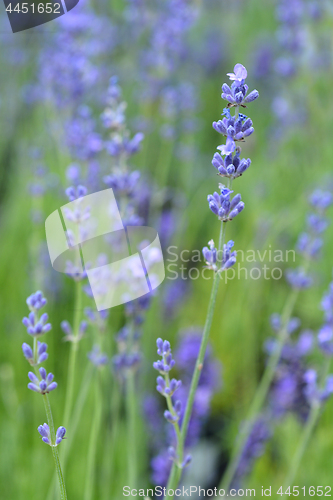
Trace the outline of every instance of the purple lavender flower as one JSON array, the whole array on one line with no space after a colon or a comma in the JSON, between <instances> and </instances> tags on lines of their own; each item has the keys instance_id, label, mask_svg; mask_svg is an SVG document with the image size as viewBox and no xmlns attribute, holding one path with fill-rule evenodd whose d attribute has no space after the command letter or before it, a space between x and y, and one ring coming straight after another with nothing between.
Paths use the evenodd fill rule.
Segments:
<instances>
[{"instance_id":1,"label":"purple lavender flower","mask_svg":"<svg viewBox=\"0 0 333 500\"><path fill-rule=\"evenodd\" d=\"M215 153L212 162L213 166L217 169L218 173L221 177L227 177L233 179L239 177L250 167L251 163L251 159L240 159L241 148L237 147L233 157L232 154L227 155L224 160L219 153Z\"/></svg>"},{"instance_id":2,"label":"purple lavender flower","mask_svg":"<svg viewBox=\"0 0 333 500\"><path fill-rule=\"evenodd\" d=\"M138 352L134 352L132 353L122 353L114 356L112 360L114 369L116 373L120 378L124 378L128 370L136 371L141 361L141 354Z\"/></svg>"},{"instance_id":3,"label":"purple lavender flower","mask_svg":"<svg viewBox=\"0 0 333 500\"><path fill-rule=\"evenodd\" d=\"M329 356L333 356L333 329L331 325L327 324L326 324L319 330L318 337L318 344L323 353Z\"/></svg>"},{"instance_id":4,"label":"purple lavender flower","mask_svg":"<svg viewBox=\"0 0 333 500\"><path fill-rule=\"evenodd\" d=\"M164 288L163 302L164 310L164 314L165 320L169 321L173 319L174 317L180 310L184 301L188 295L189 291L189 280L176 279L178 280L171 281L166 284Z\"/></svg>"},{"instance_id":5,"label":"purple lavender flower","mask_svg":"<svg viewBox=\"0 0 333 500\"><path fill-rule=\"evenodd\" d=\"M213 127L216 131L225 136L230 138L234 141L244 141L246 137L250 136L254 131L253 124L252 120L245 115L241 113L238 114L238 117L232 116L229 109L225 107L223 114L225 117L217 122L213 122Z\"/></svg>"},{"instance_id":6,"label":"purple lavender flower","mask_svg":"<svg viewBox=\"0 0 333 500\"><path fill-rule=\"evenodd\" d=\"M235 81L235 83L239 85L243 85L247 77L247 71L245 67L241 64L239 63L235 65L234 69L234 73L227 73L227 76L229 76L230 80Z\"/></svg>"},{"instance_id":7,"label":"purple lavender flower","mask_svg":"<svg viewBox=\"0 0 333 500\"><path fill-rule=\"evenodd\" d=\"M214 241L210 240L208 243L209 247L204 247L202 251L206 264L208 268L214 270L215 272L218 270L217 261L217 250L215 247Z\"/></svg>"},{"instance_id":8,"label":"purple lavender flower","mask_svg":"<svg viewBox=\"0 0 333 500\"><path fill-rule=\"evenodd\" d=\"M46 394L53 390L57 388L57 383L53 381L54 377L52 373L47 374L46 370L42 366L39 370L39 377L32 372L28 372L28 376L31 382L28 384L28 388L33 391L42 394Z\"/></svg>"},{"instance_id":9,"label":"purple lavender flower","mask_svg":"<svg viewBox=\"0 0 333 500\"><path fill-rule=\"evenodd\" d=\"M44 423L45 424L38 426L38 431L42 438L42 441L47 444L51 446L57 446L61 443L64 438L66 431L65 427L62 426L57 429L56 433L56 437L55 444L52 444L50 430L48 424Z\"/></svg>"},{"instance_id":10,"label":"purple lavender flower","mask_svg":"<svg viewBox=\"0 0 333 500\"><path fill-rule=\"evenodd\" d=\"M252 430L244 447L233 481L232 487L237 487L244 476L248 475L251 470L256 459L264 453L266 442L271 438L272 434L267 418L260 416L254 424Z\"/></svg>"},{"instance_id":11,"label":"purple lavender flower","mask_svg":"<svg viewBox=\"0 0 333 500\"><path fill-rule=\"evenodd\" d=\"M304 394L304 375L306 371L306 363L304 359L312 350L314 344L314 340L313 332L306 330L301 332L298 338L294 340L290 336L282 349L281 358L277 367L273 383L270 390L269 397L269 407L273 417L278 420L288 412L294 412L303 423L308 416L310 407ZM269 339L265 345L266 352L272 355L277 345L277 339Z\"/></svg>"},{"instance_id":12,"label":"purple lavender flower","mask_svg":"<svg viewBox=\"0 0 333 500\"><path fill-rule=\"evenodd\" d=\"M333 282L331 282L328 290L324 295L321 304L322 310L324 311L324 315L326 323L331 324L333 324Z\"/></svg>"},{"instance_id":13,"label":"purple lavender flower","mask_svg":"<svg viewBox=\"0 0 333 500\"><path fill-rule=\"evenodd\" d=\"M170 343L159 338L156 342L157 346L157 352L163 359L153 363L153 367L163 375L167 374L175 366L175 362L172 356L171 350Z\"/></svg>"},{"instance_id":14,"label":"purple lavender flower","mask_svg":"<svg viewBox=\"0 0 333 500\"><path fill-rule=\"evenodd\" d=\"M312 213L308 215L307 219L308 225L310 229L313 233L319 234L324 232L327 228L329 223L327 219L317 214Z\"/></svg>"},{"instance_id":15,"label":"purple lavender flower","mask_svg":"<svg viewBox=\"0 0 333 500\"><path fill-rule=\"evenodd\" d=\"M305 384L304 393L308 400L311 405L324 403L333 393L333 374L326 377L324 388L320 389L318 386L317 380L318 376L316 370L310 368L304 375L304 380Z\"/></svg>"},{"instance_id":16,"label":"purple lavender flower","mask_svg":"<svg viewBox=\"0 0 333 500\"><path fill-rule=\"evenodd\" d=\"M112 188L119 196L132 196L135 189L140 178L140 171L134 171L129 173L125 172L120 172L116 174L105 176L103 180L107 186Z\"/></svg>"},{"instance_id":17,"label":"purple lavender flower","mask_svg":"<svg viewBox=\"0 0 333 500\"><path fill-rule=\"evenodd\" d=\"M86 187L82 185L77 185L79 186L71 186L66 189L66 195L68 198L70 202L77 200L85 196L86 196L88 191Z\"/></svg>"},{"instance_id":18,"label":"purple lavender flower","mask_svg":"<svg viewBox=\"0 0 333 500\"><path fill-rule=\"evenodd\" d=\"M221 194L220 195L216 192L212 195L208 195L207 199L208 201L210 210L216 215L218 216L218 219L224 222L229 221L236 217L244 208L245 206L241 199L241 195L239 194L235 195L231 201L229 196L234 192L229 189L224 186L225 185L220 185Z\"/></svg>"},{"instance_id":19,"label":"purple lavender flower","mask_svg":"<svg viewBox=\"0 0 333 500\"><path fill-rule=\"evenodd\" d=\"M89 352L87 356L90 361L97 367L100 367L104 365L108 364L109 360L107 355L101 352L101 350L100 346L96 345L91 349L93 350Z\"/></svg>"},{"instance_id":20,"label":"purple lavender flower","mask_svg":"<svg viewBox=\"0 0 333 500\"><path fill-rule=\"evenodd\" d=\"M36 366L42 363L48 359L47 347L48 347L46 343L42 343L38 341L37 342L37 359L35 364L34 359L32 348L28 345L29 344L23 343L22 347L23 353L25 357L31 365L36 365Z\"/></svg>"},{"instance_id":21,"label":"purple lavender flower","mask_svg":"<svg viewBox=\"0 0 333 500\"><path fill-rule=\"evenodd\" d=\"M85 333L88 326L88 323L85 321L81 321L77 335L74 335L72 328L69 322L65 320L61 322L60 326L65 335L65 336L62 341L74 342L78 342L81 340Z\"/></svg>"},{"instance_id":22,"label":"purple lavender flower","mask_svg":"<svg viewBox=\"0 0 333 500\"><path fill-rule=\"evenodd\" d=\"M311 195L309 199L310 204L320 212L324 212L326 210L332 205L333 201L333 194L328 191L324 191L320 189L316 189Z\"/></svg>"},{"instance_id":23,"label":"purple lavender flower","mask_svg":"<svg viewBox=\"0 0 333 500\"><path fill-rule=\"evenodd\" d=\"M275 313L271 315L270 320L271 325L273 330L277 333L281 330L283 326L282 322L281 315L277 313ZM290 335L296 330L300 327L301 323L300 319L295 317L289 320L287 327L287 331L289 335Z\"/></svg>"},{"instance_id":24,"label":"purple lavender flower","mask_svg":"<svg viewBox=\"0 0 333 500\"><path fill-rule=\"evenodd\" d=\"M24 317L22 321L23 325L27 328L27 333L34 337L40 337L52 329L51 324L47 323L48 319L48 314L46 313L42 314L40 318L38 318L37 313L32 310L28 317ZM37 308L34 310L36 311L39 309Z\"/></svg>"},{"instance_id":25,"label":"purple lavender flower","mask_svg":"<svg viewBox=\"0 0 333 500\"><path fill-rule=\"evenodd\" d=\"M320 237L313 238L307 233L302 233L298 239L297 248L299 252L311 259L318 257L321 249L323 245L323 241Z\"/></svg>"},{"instance_id":26,"label":"purple lavender flower","mask_svg":"<svg viewBox=\"0 0 333 500\"><path fill-rule=\"evenodd\" d=\"M30 311L34 312L38 311L42 308L47 304L47 300L43 297L43 292L39 291L37 291L31 295L27 298L26 302L30 310Z\"/></svg>"},{"instance_id":27,"label":"purple lavender flower","mask_svg":"<svg viewBox=\"0 0 333 500\"><path fill-rule=\"evenodd\" d=\"M308 276L303 268L300 268L296 269L288 269L286 272L286 278L291 287L297 289L304 289L308 288L312 285L313 281L313 279L309 276Z\"/></svg>"},{"instance_id":28,"label":"purple lavender flower","mask_svg":"<svg viewBox=\"0 0 333 500\"><path fill-rule=\"evenodd\" d=\"M234 245L234 243L231 239L227 244L224 244L222 251L222 257L221 262L218 258L218 253L215 247L213 240L210 240L209 245L209 249L206 247L203 248L202 252L208 268L216 272L220 272L228 269L234 265L236 262L237 251L230 252ZM218 266L219 261L221 265Z\"/></svg>"},{"instance_id":29,"label":"purple lavender flower","mask_svg":"<svg viewBox=\"0 0 333 500\"><path fill-rule=\"evenodd\" d=\"M234 69L234 73L228 73L227 75L233 83L232 83L231 87L225 83L222 86L222 93L221 97L225 100L227 100L229 104L228 106L239 106L246 107L245 103L246 104L256 100L259 96L258 90L254 90L247 95L248 91L248 87L245 83L247 76L247 71L245 67L240 64L236 64Z\"/></svg>"}]
</instances>

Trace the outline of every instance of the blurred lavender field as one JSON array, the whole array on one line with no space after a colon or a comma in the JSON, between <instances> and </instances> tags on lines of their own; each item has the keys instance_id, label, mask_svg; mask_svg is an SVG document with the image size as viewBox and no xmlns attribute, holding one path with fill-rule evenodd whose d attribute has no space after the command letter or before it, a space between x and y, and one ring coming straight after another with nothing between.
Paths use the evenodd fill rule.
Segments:
<instances>
[{"instance_id":1,"label":"blurred lavender field","mask_svg":"<svg viewBox=\"0 0 333 500\"><path fill-rule=\"evenodd\" d=\"M0 499L60 499L51 451L36 430L46 419L41 396L27 390L27 373L36 360L22 344L37 339L48 344L48 358L41 359L59 386L49 394L56 429L65 425L67 435L58 447L69 499L122 499L124 485L145 489L166 485L174 457L175 437L171 414L166 416L165 385L153 367L157 359L156 339L169 340L175 365L171 373L182 406L178 417L182 420L203 331L213 279L201 252L211 239L218 243L218 226L207 204L207 197L223 181L211 163L217 147L225 141L212 126L212 122L230 118L220 89L237 62L247 67L249 89L258 89L261 98L238 111L252 118L255 134L239 143L243 156L253 162L233 193L241 192L246 210L227 226L227 240L234 240L238 263L221 278L208 347L185 442L184 471L181 484L218 488L231 460L262 377L277 349L281 328L286 337L264 399L229 482L236 488L271 488L275 494L290 476L300 442L306 444L292 483L301 487L330 486L333 457L331 357L333 353L332 247L333 243L332 206L333 104L331 93L333 74L333 3L329 0L233 0L173 0L167 1L121 0L81 1L75 9L50 23L13 35L2 7L0 21L0 237L0 329ZM45 219L65 203L112 187L125 226L150 226L158 232L163 250L166 278L155 292L98 314L86 275L73 261L64 274L53 270L46 245ZM40 289L48 301L43 307L27 305L25 299ZM290 296L293 302L289 316L280 316ZM41 310L49 316L30 318L29 311ZM68 214L79 225L85 214ZM38 328L44 328L46 338L40 338ZM306 442L301 436L310 428ZM39 345L39 356L47 350ZM306 272L299 271L305 261Z\"/></svg>"}]
</instances>

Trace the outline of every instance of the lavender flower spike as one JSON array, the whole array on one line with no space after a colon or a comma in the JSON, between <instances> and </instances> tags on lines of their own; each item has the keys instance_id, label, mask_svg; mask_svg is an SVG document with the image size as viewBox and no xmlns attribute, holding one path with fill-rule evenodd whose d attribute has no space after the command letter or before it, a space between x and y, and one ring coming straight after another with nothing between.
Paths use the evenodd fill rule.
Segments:
<instances>
[{"instance_id":1,"label":"lavender flower spike","mask_svg":"<svg viewBox=\"0 0 333 500\"><path fill-rule=\"evenodd\" d=\"M52 444L51 436L50 431L48 424L44 423L45 424L38 426L38 431L42 438L42 441L47 444L54 447L59 445L64 438L66 431L65 427L62 426L57 429L56 434L55 444Z\"/></svg>"},{"instance_id":2,"label":"lavender flower spike","mask_svg":"<svg viewBox=\"0 0 333 500\"><path fill-rule=\"evenodd\" d=\"M227 75L233 83L230 88L225 82L222 86L222 93L221 97L229 103L228 106L229 107L239 106L246 107L246 103L254 102L259 96L259 92L256 90L254 90L247 95L249 89L245 82L247 75L247 71L245 67L240 64L236 64L234 68L234 73L228 73Z\"/></svg>"},{"instance_id":3,"label":"lavender flower spike","mask_svg":"<svg viewBox=\"0 0 333 500\"><path fill-rule=\"evenodd\" d=\"M245 206L241 199L241 195L239 194L235 195L231 201L229 196L234 192L224 186L221 184L219 185L221 192L220 196L216 191L213 195L208 195L207 199L208 201L210 210L223 222L229 221L236 217L244 208Z\"/></svg>"},{"instance_id":4,"label":"lavender flower spike","mask_svg":"<svg viewBox=\"0 0 333 500\"><path fill-rule=\"evenodd\" d=\"M104 365L108 364L109 360L107 355L101 352L100 346L96 345L91 349L93 350L89 352L87 356L90 361L97 367L100 367Z\"/></svg>"},{"instance_id":5,"label":"lavender flower spike","mask_svg":"<svg viewBox=\"0 0 333 500\"><path fill-rule=\"evenodd\" d=\"M39 377L32 372L28 372L28 376L31 382L28 384L28 388L33 391L44 395L48 393L57 388L57 383L53 381L54 375L51 373L47 374L46 370L42 366L39 370Z\"/></svg>"},{"instance_id":6,"label":"lavender flower spike","mask_svg":"<svg viewBox=\"0 0 333 500\"><path fill-rule=\"evenodd\" d=\"M24 343L23 342L22 349L23 353L28 362L32 365L38 365L42 363L48 359L47 347L48 347L46 343L42 343L38 341L37 344L37 359L35 364L34 359L34 357L32 349L28 344Z\"/></svg>"},{"instance_id":7,"label":"lavender flower spike","mask_svg":"<svg viewBox=\"0 0 333 500\"><path fill-rule=\"evenodd\" d=\"M156 343L158 348L157 353L162 356L162 360L158 360L158 361L153 363L153 367L163 375L167 374L173 367L175 363L174 359L173 361L170 345L170 343L159 338Z\"/></svg>"},{"instance_id":8,"label":"lavender flower spike","mask_svg":"<svg viewBox=\"0 0 333 500\"><path fill-rule=\"evenodd\" d=\"M159 371L162 376L157 377L157 391L161 393L166 399L168 408L164 413L165 419L174 426L176 436L179 436L180 432L179 423L178 423L182 416L182 402L178 399L175 403L172 398L173 394L181 387L181 382L173 378L170 382L169 372L175 363L172 357L170 343L159 338L156 342L157 346L157 353L162 357L162 361L158 361L153 364L154 368ZM177 465L181 469L188 465L189 461L186 459L183 463L179 463L178 455L174 448L170 446L168 454L170 459L174 461Z\"/></svg>"},{"instance_id":9,"label":"lavender flower spike","mask_svg":"<svg viewBox=\"0 0 333 500\"><path fill-rule=\"evenodd\" d=\"M38 319L37 315L35 311L31 311L28 317L24 317L22 321L23 325L27 328L27 333L34 337L38 337L43 335L51 330L51 324L47 323L48 319L47 313L42 314L42 316Z\"/></svg>"},{"instance_id":10,"label":"lavender flower spike","mask_svg":"<svg viewBox=\"0 0 333 500\"><path fill-rule=\"evenodd\" d=\"M30 310L35 312L39 310L45 306L47 302L47 301L44 297L42 292L41 291L37 291L31 295L27 298L26 302Z\"/></svg>"},{"instance_id":11,"label":"lavender flower spike","mask_svg":"<svg viewBox=\"0 0 333 500\"><path fill-rule=\"evenodd\" d=\"M203 248L202 252L206 262L207 268L212 270L216 272L220 272L228 269L234 265L236 262L237 251L231 251L231 250L235 243L231 240L226 244L224 244L222 251L222 257L220 260L219 258L217 250L215 247L213 240L209 241L210 250L206 247ZM219 261L220 267L218 264Z\"/></svg>"},{"instance_id":12,"label":"lavender flower spike","mask_svg":"<svg viewBox=\"0 0 333 500\"><path fill-rule=\"evenodd\" d=\"M239 63L235 65L234 69L234 73L227 73L227 76L229 76L230 80L235 81L235 83L239 85L243 85L247 76L247 71L245 67L241 64Z\"/></svg>"}]
</instances>

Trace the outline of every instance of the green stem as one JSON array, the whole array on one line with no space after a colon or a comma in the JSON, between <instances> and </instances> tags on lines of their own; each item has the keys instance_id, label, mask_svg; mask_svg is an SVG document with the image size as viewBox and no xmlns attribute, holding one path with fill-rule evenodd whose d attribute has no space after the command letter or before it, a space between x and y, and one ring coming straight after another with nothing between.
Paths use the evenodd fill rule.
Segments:
<instances>
[{"instance_id":1,"label":"green stem","mask_svg":"<svg viewBox=\"0 0 333 500\"><path fill-rule=\"evenodd\" d=\"M94 413L90 436L88 452L87 467L84 500L90 500L93 498L93 494L95 479L95 467L96 455L97 443L101 421L102 409L102 399L101 388L100 383L102 382L98 379L96 384L95 391L95 404ZM99 374L97 370L97 379Z\"/></svg>"},{"instance_id":2,"label":"green stem","mask_svg":"<svg viewBox=\"0 0 333 500\"><path fill-rule=\"evenodd\" d=\"M176 416L176 413L174 409L171 396L167 395L166 398L168 409L170 413L174 416ZM174 426L177 438L177 442L178 444L181 440L181 433L178 421L173 424ZM183 450L179 450L180 454L181 453L178 457L177 456L179 465L181 465L183 461ZM168 373L165 374L166 387L170 388L170 378Z\"/></svg>"},{"instance_id":3,"label":"green stem","mask_svg":"<svg viewBox=\"0 0 333 500\"><path fill-rule=\"evenodd\" d=\"M105 450L103 472L104 470L104 476L102 482L103 493L101 497L105 500L110 500L110 487L113 483L113 479L115 470L115 461L117 446L117 442L119 434L120 398L120 391L116 384L114 384L114 389L112 393L111 416L112 428L107 441Z\"/></svg>"},{"instance_id":4,"label":"green stem","mask_svg":"<svg viewBox=\"0 0 333 500\"><path fill-rule=\"evenodd\" d=\"M309 441L320 416L321 405L319 401L315 401L311 407L310 413L306 422L298 447L292 460L291 465L284 484L283 492L290 486L292 486L296 476L303 457L308 445ZM322 385L324 386L326 378L329 372L331 359L327 359L322 378Z\"/></svg>"},{"instance_id":5,"label":"green stem","mask_svg":"<svg viewBox=\"0 0 333 500\"><path fill-rule=\"evenodd\" d=\"M232 480L237 469L242 452L252 430L253 425L264 404L276 370L284 346L288 336L288 325L297 299L299 294L299 290L293 289L290 294L283 310L281 319L282 325L281 329L278 335L277 344L273 352L270 357L264 373L251 405L245 422L241 429L228 466L225 472L219 487L227 491L229 490ZM307 271L308 263L304 267Z\"/></svg>"},{"instance_id":6,"label":"green stem","mask_svg":"<svg viewBox=\"0 0 333 500\"><path fill-rule=\"evenodd\" d=\"M128 457L128 478L129 484L131 488L135 488L137 484L137 453L136 430L136 421L137 417L136 408L135 387L135 383L134 372L129 370L127 375L126 394L126 411L127 415L128 435L127 453Z\"/></svg>"},{"instance_id":7,"label":"green stem","mask_svg":"<svg viewBox=\"0 0 333 500\"><path fill-rule=\"evenodd\" d=\"M55 432L52 414L51 408L48 395L44 393L43 398L47 419L50 430L51 440L52 446L51 446L57 473L60 489L61 496L61 500L67 500L67 497L65 484L62 471L59 457L58 448L54 446L55 440Z\"/></svg>"},{"instance_id":8,"label":"green stem","mask_svg":"<svg viewBox=\"0 0 333 500\"><path fill-rule=\"evenodd\" d=\"M92 377L93 369L93 365L89 363L82 381L81 386L77 400L75 404L73 413L69 426L70 431L69 436L66 440L66 446L62 447L60 453L61 458L64 469L65 468L69 454L72 445L75 441L75 437L79 424L82 413L90 386L90 382ZM54 477L50 486L47 496L47 500L51 500L54 496L54 489L56 477Z\"/></svg>"},{"instance_id":9,"label":"green stem","mask_svg":"<svg viewBox=\"0 0 333 500\"><path fill-rule=\"evenodd\" d=\"M76 361L78 348L78 344L77 339L79 334L80 320L81 311L82 303L82 291L81 284L78 280L75 284L75 294L74 313L73 332L74 338L71 344L71 348L69 357L68 374L68 383L66 395L64 415L64 426L67 426L71 416L71 412L72 408L74 391L75 373Z\"/></svg>"},{"instance_id":10,"label":"green stem","mask_svg":"<svg viewBox=\"0 0 333 500\"><path fill-rule=\"evenodd\" d=\"M136 488L138 479L137 474L137 461L138 457L137 450L137 438L136 434L137 414L136 396L135 385L135 373L130 367L127 372L126 385L126 412L128 431L127 453L128 465L128 477L130 488ZM134 339L134 324L133 322L128 326L129 330L129 335L127 347L127 352L131 353L133 349Z\"/></svg>"},{"instance_id":11,"label":"green stem","mask_svg":"<svg viewBox=\"0 0 333 500\"><path fill-rule=\"evenodd\" d=\"M204 328L199 352L191 382L190 389L180 433L180 437L177 448L177 455L183 458L185 442L188 430L189 422L191 417L195 395L198 385L201 373L203 367L204 359L208 343L216 302L218 289L220 281L220 274L216 272L214 276L213 284ZM167 486L167 490L175 490L180 480L182 471L175 462L172 467ZM220 255L225 241L225 231L226 223L222 222L221 224L218 251L218 255ZM167 495L165 500L170 500L174 497ZM227 187L230 188L231 183L229 178Z\"/></svg>"}]
</instances>

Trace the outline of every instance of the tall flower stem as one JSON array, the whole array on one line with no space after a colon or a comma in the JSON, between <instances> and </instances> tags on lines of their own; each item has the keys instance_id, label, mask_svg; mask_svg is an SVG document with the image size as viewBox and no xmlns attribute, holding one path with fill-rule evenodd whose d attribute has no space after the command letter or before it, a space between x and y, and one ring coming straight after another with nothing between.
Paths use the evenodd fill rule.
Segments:
<instances>
[{"instance_id":1,"label":"tall flower stem","mask_svg":"<svg viewBox=\"0 0 333 500\"><path fill-rule=\"evenodd\" d=\"M67 500L67 496L65 484L59 457L58 448L54 446L55 440L55 432L52 413L50 403L47 394L43 394L43 398L47 419L50 431L52 446L51 446L57 473L59 484L61 496L61 500Z\"/></svg>"},{"instance_id":2,"label":"tall flower stem","mask_svg":"<svg viewBox=\"0 0 333 500\"><path fill-rule=\"evenodd\" d=\"M89 391L93 370L93 366L89 363L82 381L81 386L77 400L75 404L73 414L70 420L69 426L70 432L70 436L66 440L66 445L61 448L60 454L62 463L64 468L66 468L66 465L70 451L72 446L75 441L75 435L77 431L82 413L86 400ZM54 489L56 478L54 477L51 484L47 495L46 500L52 500L54 497Z\"/></svg>"},{"instance_id":3,"label":"tall flower stem","mask_svg":"<svg viewBox=\"0 0 333 500\"><path fill-rule=\"evenodd\" d=\"M126 412L127 416L128 436L127 450L128 462L128 478L129 484L131 488L135 488L137 484L137 451L136 428L137 410L136 406L135 389L135 374L129 369L126 382Z\"/></svg>"},{"instance_id":4,"label":"tall flower stem","mask_svg":"<svg viewBox=\"0 0 333 500\"><path fill-rule=\"evenodd\" d=\"M300 466L303 457L308 445L310 439L319 418L322 405L321 405L319 401L312 402L310 413L307 420L303 430L301 438L297 449L293 458L285 481L284 482L284 491L290 486L292 486ZM331 359L327 359L323 372L322 377L322 383L324 384L326 378L329 372Z\"/></svg>"},{"instance_id":5,"label":"tall flower stem","mask_svg":"<svg viewBox=\"0 0 333 500\"><path fill-rule=\"evenodd\" d=\"M180 437L178 441L177 454L180 458L184 456L184 449L189 423L191 417L195 395L198 385L203 365L208 343L216 302L220 279L220 275L217 271L214 275L213 284L204 328L199 352L191 382L189 394L181 427ZM180 480L182 470L174 462L170 475L167 487L167 490L175 490ZM226 223L221 222L218 251L218 255L220 255L225 241L225 235ZM227 187L230 188L231 182L229 178L228 180ZM173 497L167 496L167 500L171 499Z\"/></svg>"},{"instance_id":6,"label":"tall flower stem","mask_svg":"<svg viewBox=\"0 0 333 500\"><path fill-rule=\"evenodd\" d=\"M69 357L68 372L68 384L67 388L65 405L64 416L64 425L67 426L70 419L73 402L74 391L75 373L77 353L78 349L78 345L77 338L79 334L80 320L80 316L82 305L82 289L80 281L75 281L75 291L74 314L73 331L74 339L71 343L71 348Z\"/></svg>"},{"instance_id":7,"label":"tall flower stem","mask_svg":"<svg viewBox=\"0 0 333 500\"><path fill-rule=\"evenodd\" d=\"M299 294L299 289L293 289L290 294L284 307L282 314L282 327L278 335L277 344L269 360L264 373L249 410L246 421L242 427L237 441L232 454L230 462L222 479L220 487L226 491L230 488L231 483L238 466L242 452L252 430L253 425L264 404L276 370L284 346L288 336L288 324L294 309L295 304ZM307 269L308 261L304 267Z\"/></svg>"},{"instance_id":8,"label":"tall flower stem","mask_svg":"<svg viewBox=\"0 0 333 500\"><path fill-rule=\"evenodd\" d=\"M115 469L115 462L117 447L119 436L120 408L120 402L121 404L120 396L121 396L119 387L114 382L112 392L111 413L110 417L112 425L111 431L109 432L107 440L105 444L105 451L103 465L104 476L102 480L102 484L103 492L101 496L104 500L110 500L110 488L113 484Z\"/></svg>"},{"instance_id":9,"label":"tall flower stem","mask_svg":"<svg viewBox=\"0 0 333 500\"><path fill-rule=\"evenodd\" d=\"M97 382L94 390L95 394L95 402L93 418L91 429L88 452L87 464L86 479L85 489L84 500L91 500L93 497L93 492L95 480L95 464L97 443L100 426L101 423L102 409L101 381L98 376L99 374L97 370L96 376L97 380L95 381Z\"/></svg>"}]
</instances>

